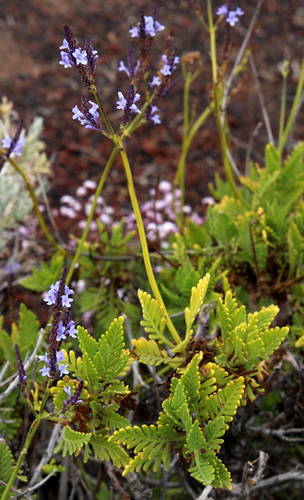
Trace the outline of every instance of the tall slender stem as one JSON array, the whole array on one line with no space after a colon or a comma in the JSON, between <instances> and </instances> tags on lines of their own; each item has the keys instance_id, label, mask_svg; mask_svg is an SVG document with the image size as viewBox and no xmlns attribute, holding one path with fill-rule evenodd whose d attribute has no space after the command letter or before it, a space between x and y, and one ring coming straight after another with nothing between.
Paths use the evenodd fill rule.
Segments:
<instances>
[{"instance_id":1,"label":"tall slender stem","mask_svg":"<svg viewBox=\"0 0 304 500\"><path fill-rule=\"evenodd\" d=\"M213 16L212 11L211 0L207 0L208 25L210 41L210 53L213 87L213 96L215 116L216 124L218 131L220 142L221 154L226 178L236 198L237 198L246 206L248 206L237 187L235 180L232 166L229 157L229 151L227 139L226 121L222 115L221 107L221 103L223 95L223 83L218 76L218 69L216 47L216 27L213 21Z\"/></svg>"},{"instance_id":2,"label":"tall slender stem","mask_svg":"<svg viewBox=\"0 0 304 500\"><path fill-rule=\"evenodd\" d=\"M49 230L42 214L40 211L39 206L38 200L34 189L26 174L22 168L18 165L16 161L9 156L8 161L17 173L21 176L24 182L25 186L32 201L35 214L42 230L44 234L50 243L58 250L65 255L66 252L61 246L55 239L52 235Z\"/></svg>"},{"instance_id":3,"label":"tall slender stem","mask_svg":"<svg viewBox=\"0 0 304 500\"><path fill-rule=\"evenodd\" d=\"M295 96L287 122L284 130L280 139L278 148L279 150L279 154L281 155L290 133L295 119L303 100L304 78L304 60L302 63L300 75L297 87Z\"/></svg>"},{"instance_id":4,"label":"tall slender stem","mask_svg":"<svg viewBox=\"0 0 304 500\"><path fill-rule=\"evenodd\" d=\"M77 263L79 259L83 245L88 235L93 217L96 210L97 200L102 190L109 173L114 162L117 156L119 151L117 147L115 146L112 151L101 176L96 190L93 199L92 203L87 219L86 224L80 239L74 256L67 274L66 282L68 285L71 280L74 270Z\"/></svg>"},{"instance_id":5,"label":"tall slender stem","mask_svg":"<svg viewBox=\"0 0 304 500\"><path fill-rule=\"evenodd\" d=\"M168 328L175 342L179 344L181 342L181 338L176 330L168 313L164 303L155 278L150 258L143 222L135 190L132 173L127 155L121 143L120 154L124 168L127 180L129 194L133 210L137 225L142 251L145 268L150 286L155 297L163 308L167 323Z\"/></svg>"},{"instance_id":6,"label":"tall slender stem","mask_svg":"<svg viewBox=\"0 0 304 500\"><path fill-rule=\"evenodd\" d=\"M28 433L26 437L24 445L18 458L9 480L4 491L1 496L1 500L6 500L9 498L11 490L17 478L19 472L23 464L33 439L39 427L40 423L43 419L43 414L45 406L49 396L49 382L48 384L42 400L39 413L34 420L31 425Z\"/></svg>"}]
</instances>

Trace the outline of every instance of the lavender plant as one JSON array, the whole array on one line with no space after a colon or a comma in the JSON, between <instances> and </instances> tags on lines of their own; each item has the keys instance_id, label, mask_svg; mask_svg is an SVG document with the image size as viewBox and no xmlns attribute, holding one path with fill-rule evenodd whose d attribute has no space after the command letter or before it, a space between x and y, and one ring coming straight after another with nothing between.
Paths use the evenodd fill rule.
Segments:
<instances>
[{"instance_id":1,"label":"lavender plant","mask_svg":"<svg viewBox=\"0 0 304 500\"><path fill-rule=\"evenodd\" d=\"M46 291L44 302L50 307L48 325L40 331L37 319L24 305L20 307L19 322L7 333L7 324L0 332L0 357L5 362L1 372L0 387L8 386L0 395L0 401L23 408L27 405L31 418L24 444L15 461L5 440L0 440L0 500L5 500L14 494L25 496L36 488L43 470L49 472L46 480L61 470L52 455L80 457L81 469L87 461L110 462L115 471L123 469L123 475L153 471L158 479L163 469L177 476L179 464L198 492L198 484L216 488L232 489L231 475L219 455L227 431L239 407L253 401L264 389L264 384L271 367L270 358L287 336L288 327L272 326L279 311L276 305L268 305L248 313L245 306L239 303L232 288L234 262L245 263L260 272L266 270L265 252L283 244L282 224L291 223L287 239L290 267L281 269L293 279L301 278L300 268L302 191L293 177L300 181L304 147L300 144L282 166L282 153L300 102L297 94L287 121L283 112L277 148L268 145L264 169L253 166L247 178L237 178L233 170L226 113L231 83L237 72L234 66L229 76L225 59L219 67L216 48L216 32L225 23L226 29L232 29L245 13L239 7L221 6L213 16L212 1L207 0L207 22L200 8L195 10L209 34L212 77L211 99L206 109L192 120L189 110L190 87L202 70L199 53L182 56L181 63L185 81L182 149L174 185L162 181L158 187L164 198L154 197L140 208L127 151L127 140L142 126L157 126L162 120L162 100L172 89L180 60L169 35L156 63L152 59L152 43L166 29L155 17L142 14L138 23L129 29L130 36L138 46L138 55L131 49L127 59L119 62L118 71L128 78L128 88L119 90L112 103L121 114L120 123L115 128L106 110L112 106L100 96L96 80L97 52L88 38L80 45L67 25L60 49L60 65L69 72L76 69L87 92L73 108L71 118L92 133L101 135L112 142L113 148L96 186L90 179L76 191L79 198L91 189L95 191L85 209L86 220L79 226L83 230L74 247L62 245L50 232L38 207L35 211L45 235L57 250L50 260L22 281L31 290ZM212 112L215 117L227 182L218 181L217 188L205 222L185 204L186 158L194 137ZM126 220L127 231L137 229L141 249L134 252L133 233L124 234L123 223L115 225L101 198L103 187L118 156L123 166L133 212ZM18 480L26 474L25 460L39 430L48 432L47 422L56 423L50 448L25 488L16 489ZM22 149L22 126L13 136L3 138L1 154L3 162L8 162L23 179L36 209L38 198L15 158ZM144 421L137 409L145 404L145 390L157 392L152 417ZM82 210L77 199L64 195L60 212L72 218ZM20 423L16 420L6 433L7 439L15 436ZM285 185L292 193L293 200L283 203ZM91 333L78 324L84 312ZM87 238L93 225L99 239L92 242ZM90 316L97 314L97 327L93 329ZM78 283L79 297L69 285ZM18 384L23 402L16 402ZM297 93L303 90L302 72ZM136 305L134 288L140 288ZM129 343L126 349L124 322ZM62 274L64 260L68 266ZM113 478L113 470L109 468L109 477ZM243 48L238 65L244 56Z\"/></svg>"}]
</instances>

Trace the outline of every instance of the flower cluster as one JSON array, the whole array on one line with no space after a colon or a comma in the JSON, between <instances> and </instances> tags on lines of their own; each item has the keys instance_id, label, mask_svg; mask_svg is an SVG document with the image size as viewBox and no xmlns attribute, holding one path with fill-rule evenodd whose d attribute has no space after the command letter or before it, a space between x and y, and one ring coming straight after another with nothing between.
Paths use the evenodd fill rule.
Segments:
<instances>
[{"instance_id":1,"label":"flower cluster","mask_svg":"<svg viewBox=\"0 0 304 500\"><path fill-rule=\"evenodd\" d=\"M97 186L95 181L87 179L82 185L77 188L76 193L77 198L70 195L65 195L60 198L61 204L59 211L54 209L54 215L61 215L69 218L70 219L78 219L78 226L82 229L84 229L86 223L86 219L91 209L94 193ZM110 206L107 205L103 197L99 196L97 199L97 203L95 213L95 218L96 220L92 221L90 229L94 231L98 230L97 220L101 221L105 226L110 227L112 226L114 221L113 219L114 209Z\"/></svg>"},{"instance_id":2,"label":"flower cluster","mask_svg":"<svg viewBox=\"0 0 304 500\"><path fill-rule=\"evenodd\" d=\"M50 378L52 377L51 368L51 358L49 353L45 353L47 354L37 356L39 360L44 362L45 366L39 370L42 376L46 376ZM64 355L62 351L57 351L56 354L56 367L58 371L60 376L64 375L69 373L67 369L67 365L61 361L64 361Z\"/></svg>"},{"instance_id":3,"label":"flower cluster","mask_svg":"<svg viewBox=\"0 0 304 500\"><path fill-rule=\"evenodd\" d=\"M154 17L150 16L142 16L141 20L136 26L131 28L129 32L132 38L136 38L155 37L156 34L161 31L165 29L165 27L158 22Z\"/></svg>"},{"instance_id":4,"label":"flower cluster","mask_svg":"<svg viewBox=\"0 0 304 500\"><path fill-rule=\"evenodd\" d=\"M118 91L118 100L116 101L117 109L126 111L128 110L133 113L140 113L140 109L137 107L135 103L139 101L141 97L139 93L134 93L134 94L131 99L125 98L122 92Z\"/></svg>"},{"instance_id":5,"label":"flower cluster","mask_svg":"<svg viewBox=\"0 0 304 500\"><path fill-rule=\"evenodd\" d=\"M39 360L44 362L46 364L40 369L41 375L53 378L57 378L68 373L67 366L64 362L64 355L60 348L61 343L69 336L75 338L77 334L75 322L71 320L69 309L73 300L70 296L74 294L74 291L65 284L65 272L61 278L61 279L51 286L44 299L47 304L53 306L53 317L48 339L49 352L42 356L38 356Z\"/></svg>"},{"instance_id":6,"label":"flower cluster","mask_svg":"<svg viewBox=\"0 0 304 500\"><path fill-rule=\"evenodd\" d=\"M82 76L84 83L88 86L95 82L96 62L98 55L97 51L93 47L89 39L85 40L84 49L77 45L76 40L72 38L72 33L68 26L65 26L64 29L66 37L64 39L59 49L61 58L59 64L66 68L70 68L76 66Z\"/></svg>"},{"instance_id":7,"label":"flower cluster","mask_svg":"<svg viewBox=\"0 0 304 500\"><path fill-rule=\"evenodd\" d=\"M92 101L84 98L82 100L82 112L76 104L72 109L73 116L71 117L75 120L78 120L82 126L83 124L86 129L100 130L99 118L98 105Z\"/></svg>"},{"instance_id":8,"label":"flower cluster","mask_svg":"<svg viewBox=\"0 0 304 500\"><path fill-rule=\"evenodd\" d=\"M172 234L178 231L176 213L182 209L183 213L189 217L189 219L198 224L202 224L203 220L197 213L193 212L189 205L185 205L181 208L180 190L174 188L170 182L164 180L159 183L157 189L150 189L151 200L147 201L141 206L141 210L146 228L147 232L147 237L150 242L154 242L159 241L164 246L166 246L168 237ZM135 218L133 212L125 218L127 229L132 231L135 227Z\"/></svg>"},{"instance_id":9,"label":"flower cluster","mask_svg":"<svg viewBox=\"0 0 304 500\"><path fill-rule=\"evenodd\" d=\"M227 6L223 5L217 9L216 14L220 16L224 16L224 17L226 21L230 26L234 26L239 20L239 19L243 14L244 16L244 11L239 7L238 7L234 10L229 10Z\"/></svg>"},{"instance_id":10,"label":"flower cluster","mask_svg":"<svg viewBox=\"0 0 304 500\"><path fill-rule=\"evenodd\" d=\"M55 284L51 285L50 289L47 293L44 299L45 302L49 305L55 305L57 301L59 291L60 281L58 280ZM69 295L73 295L74 293L75 292L66 285L64 285L64 292L61 296L60 298L61 304L59 304L63 307L68 308L70 307L73 300Z\"/></svg>"}]
</instances>

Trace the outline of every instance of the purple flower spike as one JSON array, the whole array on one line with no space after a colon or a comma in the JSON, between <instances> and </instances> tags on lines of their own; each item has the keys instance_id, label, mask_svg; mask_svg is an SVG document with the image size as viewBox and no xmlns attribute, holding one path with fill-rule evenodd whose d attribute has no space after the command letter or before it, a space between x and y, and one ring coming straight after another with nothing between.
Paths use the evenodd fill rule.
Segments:
<instances>
[{"instance_id":1,"label":"purple flower spike","mask_svg":"<svg viewBox=\"0 0 304 500\"><path fill-rule=\"evenodd\" d=\"M153 37L159 32L165 29L165 27L155 20L155 18L151 16L143 16L144 23L144 27L143 32L144 30L144 36L148 36ZM137 38L141 36L141 32L142 30L140 24L142 23L138 23L137 25L129 30L129 32L132 38Z\"/></svg>"}]
</instances>

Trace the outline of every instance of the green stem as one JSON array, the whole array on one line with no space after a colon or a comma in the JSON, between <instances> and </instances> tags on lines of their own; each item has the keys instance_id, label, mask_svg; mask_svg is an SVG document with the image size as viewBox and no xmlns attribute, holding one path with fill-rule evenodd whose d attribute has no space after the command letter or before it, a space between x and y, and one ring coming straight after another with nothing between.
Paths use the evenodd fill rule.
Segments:
<instances>
[{"instance_id":1,"label":"green stem","mask_svg":"<svg viewBox=\"0 0 304 500\"><path fill-rule=\"evenodd\" d=\"M28 433L26 437L24 445L18 458L9 480L4 491L1 496L1 500L7 500L9 497L11 488L12 488L17 478L19 472L24 462L30 446L35 435L39 427L40 423L43 419L43 414L44 410L49 394L49 382L48 384L42 400L39 413L34 420L31 425Z\"/></svg>"},{"instance_id":2,"label":"green stem","mask_svg":"<svg viewBox=\"0 0 304 500\"><path fill-rule=\"evenodd\" d=\"M1 497L1 500L8 500L10 493L10 491L14 484L20 469L22 466L27 454L28 450L35 435L39 427L41 419L40 417L37 417L32 423L29 431L26 438L25 443L16 463L11 476Z\"/></svg>"},{"instance_id":3,"label":"green stem","mask_svg":"<svg viewBox=\"0 0 304 500\"><path fill-rule=\"evenodd\" d=\"M284 130L280 139L278 148L280 156L281 155L286 143L292 128L293 124L302 101L302 95L304 87L304 60L302 63L300 75L297 87L295 96L289 116Z\"/></svg>"},{"instance_id":4,"label":"green stem","mask_svg":"<svg viewBox=\"0 0 304 500\"><path fill-rule=\"evenodd\" d=\"M183 135L185 139L187 135L189 128L189 96L190 88L192 81L192 77L188 74L190 73L186 73L185 77L185 81L183 95Z\"/></svg>"},{"instance_id":5,"label":"green stem","mask_svg":"<svg viewBox=\"0 0 304 500\"><path fill-rule=\"evenodd\" d=\"M74 256L67 274L66 283L69 284L72 278L75 267L78 262L81 252L84 243L86 239L89 232L92 220L96 210L97 200L102 190L109 173L114 162L117 156L119 151L116 145L112 151L101 176L96 190L94 196L90 210L87 219L86 224L80 239Z\"/></svg>"},{"instance_id":6,"label":"green stem","mask_svg":"<svg viewBox=\"0 0 304 500\"><path fill-rule=\"evenodd\" d=\"M215 117L218 132L220 141L221 154L226 178L236 198L242 202L245 207L248 204L246 203L237 187L234 176L233 168L229 159L229 149L227 141L227 134L226 125L222 118L221 107L221 103L223 92L223 84L218 77L218 69L216 49L216 27L213 21L213 16L212 11L211 0L207 0L208 25L210 41L210 56L212 73L213 87L213 94Z\"/></svg>"},{"instance_id":7,"label":"green stem","mask_svg":"<svg viewBox=\"0 0 304 500\"><path fill-rule=\"evenodd\" d=\"M32 201L34 211L39 223L42 230L44 234L50 243L58 250L65 255L66 252L57 242L50 232L47 226L43 216L39 209L39 205L37 197L35 191L26 174L22 168L15 162L15 160L10 157L8 161L11 165L18 173L22 178L24 182L25 186Z\"/></svg>"},{"instance_id":8,"label":"green stem","mask_svg":"<svg viewBox=\"0 0 304 500\"><path fill-rule=\"evenodd\" d=\"M287 78L284 74L283 79L282 91L281 100L280 114L279 129L279 140L278 142L280 146L281 142L284 130L286 111L286 98L287 82Z\"/></svg>"},{"instance_id":9,"label":"green stem","mask_svg":"<svg viewBox=\"0 0 304 500\"><path fill-rule=\"evenodd\" d=\"M102 103L97 90L96 86L90 86L90 91L94 97L97 102L99 109L100 114L103 120L110 135L113 140L116 135L110 121L107 116L107 115L104 110Z\"/></svg>"},{"instance_id":10,"label":"green stem","mask_svg":"<svg viewBox=\"0 0 304 500\"><path fill-rule=\"evenodd\" d=\"M173 338L178 345L181 341L181 338L176 330L168 313L159 290L154 274L150 258L143 222L135 190L132 173L127 155L121 143L120 154L124 168L127 180L129 194L133 210L137 225L142 251L144 263L149 283L154 296L162 307L167 321L167 325Z\"/></svg>"}]
</instances>

